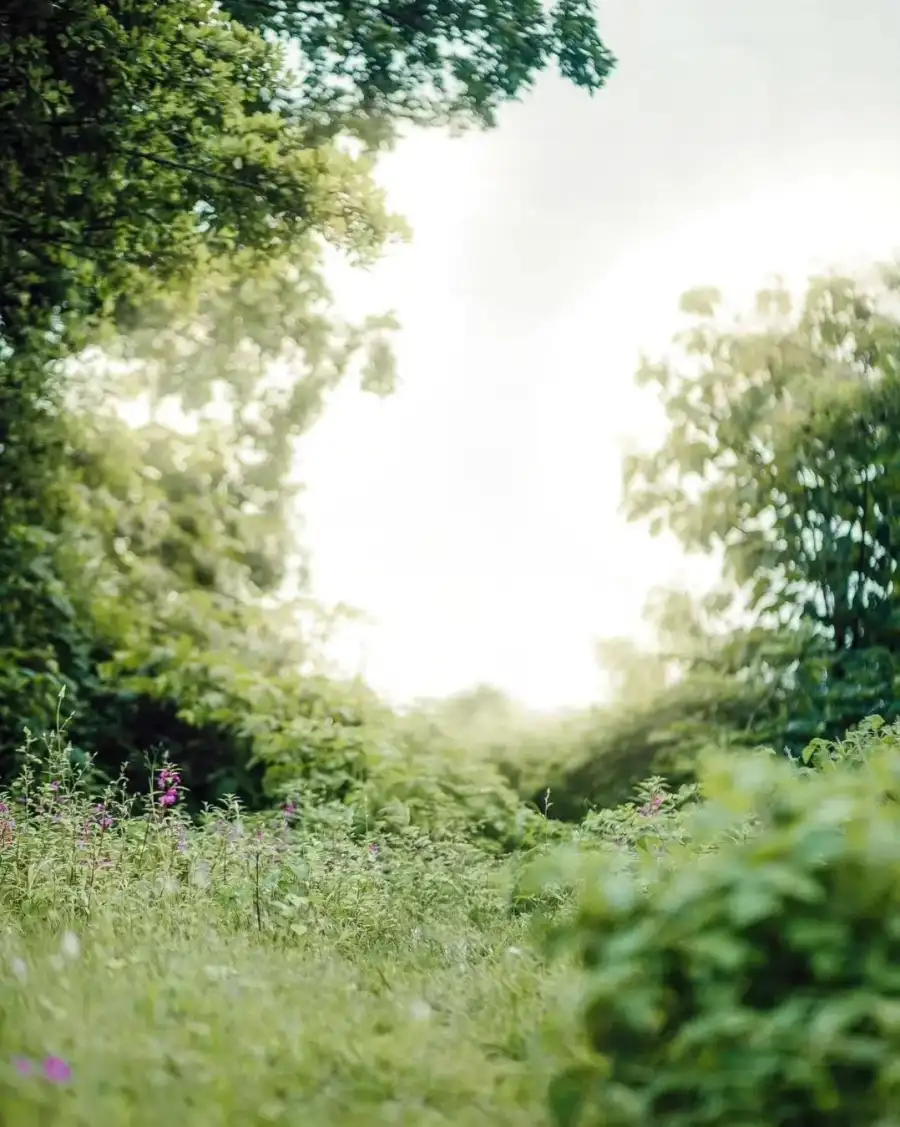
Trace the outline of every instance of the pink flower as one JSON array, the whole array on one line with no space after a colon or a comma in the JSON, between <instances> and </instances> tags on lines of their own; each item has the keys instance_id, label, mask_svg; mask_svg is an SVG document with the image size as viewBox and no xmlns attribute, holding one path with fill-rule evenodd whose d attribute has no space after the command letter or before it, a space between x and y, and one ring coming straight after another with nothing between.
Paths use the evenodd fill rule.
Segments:
<instances>
[{"instance_id":1,"label":"pink flower","mask_svg":"<svg viewBox=\"0 0 900 1127\"><path fill-rule=\"evenodd\" d=\"M45 1078L52 1083L62 1084L68 1082L72 1076L72 1070L69 1064L59 1057L53 1056L49 1056L44 1060L43 1069Z\"/></svg>"},{"instance_id":2,"label":"pink flower","mask_svg":"<svg viewBox=\"0 0 900 1127\"><path fill-rule=\"evenodd\" d=\"M30 1076L33 1070L33 1063L29 1058L19 1056L12 1059L13 1066L18 1073L23 1077Z\"/></svg>"}]
</instances>

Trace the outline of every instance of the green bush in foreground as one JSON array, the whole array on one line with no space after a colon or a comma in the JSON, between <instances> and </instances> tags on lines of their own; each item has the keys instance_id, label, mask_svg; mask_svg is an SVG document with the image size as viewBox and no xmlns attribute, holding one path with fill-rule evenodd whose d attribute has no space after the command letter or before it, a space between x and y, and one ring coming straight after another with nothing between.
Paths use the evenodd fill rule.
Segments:
<instances>
[{"instance_id":1,"label":"green bush in foreground","mask_svg":"<svg viewBox=\"0 0 900 1127\"><path fill-rule=\"evenodd\" d=\"M613 1127L698 1127L727 1124L731 1127L886 1127L900 1121L900 807L900 731L870 735L864 757L817 756L830 766L817 773L765 754L707 764L702 786L708 800L697 809L691 829L692 846L655 868L644 887L620 867L603 866L585 885L567 940L579 951L585 970L582 1015L590 1047L584 1058L556 1077L551 1095L558 1124L599 1123Z\"/></svg>"}]
</instances>

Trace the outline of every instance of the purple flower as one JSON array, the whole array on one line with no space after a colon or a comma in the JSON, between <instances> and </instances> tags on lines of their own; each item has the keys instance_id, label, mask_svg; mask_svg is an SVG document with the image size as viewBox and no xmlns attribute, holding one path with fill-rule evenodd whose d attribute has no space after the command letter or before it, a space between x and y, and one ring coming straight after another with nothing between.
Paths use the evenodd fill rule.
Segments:
<instances>
[{"instance_id":1,"label":"purple flower","mask_svg":"<svg viewBox=\"0 0 900 1127\"><path fill-rule=\"evenodd\" d=\"M378 856L379 852L379 846L375 843L370 843L368 850L370 856L374 858Z\"/></svg>"},{"instance_id":2,"label":"purple flower","mask_svg":"<svg viewBox=\"0 0 900 1127\"><path fill-rule=\"evenodd\" d=\"M177 802L177 793L173 788L165 792L159 799L159 805L163 807L171 807Z\"/></svg>"},{"instance_id":3,"label":"purple flower","mask_svg":"<svg viewBox=\"0 0 900 1127\"><path fill-rule=\"evenodd\" d=\"M33 1071L33 1062L26 1057L18 1056L13 1058L13 1066L20 1076L26 1077L31 1075Z\"/></svg>"},{"instance_id":4,"label":"purple flower","mask_svg":"<svg viewBox=\"0 0 900 1127\"><path fill-rule=\"evenodd\" d=\"M95 816L97 820L97 824L102 831L110 829L113 824L113 819L107 811L104 804L100 803L95 806Z\"/></svg>"},{"instance_id":5,"label":"purple flower","mask_svg":"<svg viewBox=\"0 0 900 1127\"><path fill-rule=\"evenodd\" d=\"M43 1070L45 1078L52 1083L61 1084L68 1082L72 1076L72 1070L69 1064L59 1057L54 1056L50 1056L45 1059L43 1066Z\"/></svg>"}]
</instances>

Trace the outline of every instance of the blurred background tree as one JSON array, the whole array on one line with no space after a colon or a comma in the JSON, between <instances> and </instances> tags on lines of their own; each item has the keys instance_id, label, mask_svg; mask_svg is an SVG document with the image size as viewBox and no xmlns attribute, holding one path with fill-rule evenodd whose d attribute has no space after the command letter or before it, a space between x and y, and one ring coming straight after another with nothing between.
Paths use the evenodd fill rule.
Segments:
<instances>
[{"instance_id":1,"label":"blurred background tree","mask_svg":"<svg viewBox=\"0 0 900 1127\"><path fill-rule=\"evenodd\" d=\"M900 276L888 266L864 278L814 278L798 307L780 287L761 291L752 314L724 325L714 290L694 290L682 303L693 324L677 338L675 358L643 365L637 379L658 392L668 420L667 436L657 451L629 457L625 466L625 506L632 520L650 520L653 531L669 530L691 552L714 553L723 560L722 583L705 600L694 602L674 594L655 606L658 652L607 652L621 676L613 706L599 710L574 742L563 741L551 771L558 811L573 815L586 804L619 802L642 777L661 772L681 782L691 777L698 753L708 746L743 748L764 744L794 756L813 738L835 739L870 715L899 716L900 606L896 583L900 473Z\"/></svg>"}]
</instances>

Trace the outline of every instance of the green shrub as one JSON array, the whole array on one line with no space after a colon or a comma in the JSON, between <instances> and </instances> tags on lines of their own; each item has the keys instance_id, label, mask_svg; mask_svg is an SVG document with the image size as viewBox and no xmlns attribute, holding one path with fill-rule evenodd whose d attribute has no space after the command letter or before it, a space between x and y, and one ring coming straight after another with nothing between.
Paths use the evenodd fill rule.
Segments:
<instances>
[{"instance_id":1,"label":"green shrub","mask_svg":"<svg viewBox=\"0 0 900 1127\"><path fill-rule=\"evenodd\" d=\"M690 850L681 849L676 863L642 870L642 882L622 866L597 867L581 893L577 914L564 935L585 968L581 1011L588 1042L583 1054L555 1079L550 1096L557 1122L668 1127L777 1125L784 1127L858 1127L899 1122L900 1106L900 811L892 796L900 780L900 733L893 728L870 734L863 765L813 772L766 754L708 762L701 781L707 800L693 815Z\"/></svg>"}]
</instances>

